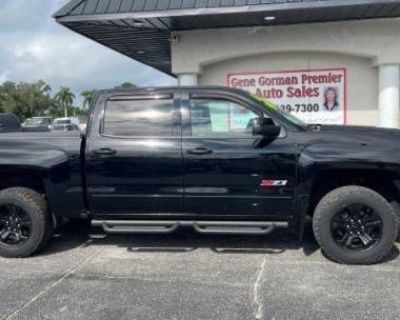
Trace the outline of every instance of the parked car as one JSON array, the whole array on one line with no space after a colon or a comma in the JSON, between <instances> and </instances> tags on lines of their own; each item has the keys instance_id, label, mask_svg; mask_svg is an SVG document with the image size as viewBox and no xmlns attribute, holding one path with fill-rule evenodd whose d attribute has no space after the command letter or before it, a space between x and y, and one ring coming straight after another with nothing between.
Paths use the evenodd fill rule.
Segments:
<instances>
[{"instance_id":1,"label":"parked car","mask_svg":"<svg viewBox=\"0 0 400 320\"><path fill-rule=\"evenodd\" d=\"M77 117L79 123L78 126L80 130L84 132L86 129L88 118L86 115L81 115Z\"/></svg>"},{"instance_id":2,"label":"parked car","mask_svg":"<svg viewBox=\"0 0 400 320\"><path fill-rule=\"evenodd\" d=\"M314 235L327 256L339 262L353 264L371 264L382 260L393 247L398 231L398 204L400 197L400 130L350 126L308 125L271 104L240 90L216 87L190 88L176 87L127 91L106 90L97 96L90 112L87 135L81 138L63 135L51 138L45 133L20 138L23 134L5 134L0 137L0 227L0 254L6 257L26 257L42 249L51 237L55 222L60 218L87 218L108 233L169 233L183 225L202 233L266 235L279 228L292 228L302 239L306 217L312 217Z\"/></svg>"},{"instance_id":3,"label":"parked car","mask_svg":"<svg viewBox=\"0 0 400 320\"><path fill-rule=\"evenodd\" d=\"M54 119L53 124L53 126L62 125L68 125L72 124L76 126L79 126L79 119L75 117L68 117L64 118L58 118Z\"/></svg>"},{"instance_id":4,"label":"parked car","mask_svg":"<svg viewBox=\"0 0 400 320\"><path fill-rule=\"evenodd\" d=\"M78 126L79 122L77 118L72 117L68 117L66 118L58 118L54 119L53 123L50 127L51 131L57 131L57 132L61 131L65 132L70 131L78 131L80 130Z\"/></svg>"},{"instance_id":5,"label":"parked car","mask_svg":"<svg viewBox=\"0 0 400 320\"><path fill-rule=\"evenodd\" d=\"M34 118L27 119L22 125L23 131L28 132L40 132L49 131L51 126L52 118L50 117L32 117Z\"/></svg>"},{"instance_id":6,"label":"parked car","mask_svg":"<svg viewBox=\"0 0 400 320\"><path fill-rule=\"evenodd\" d=\"M65 132L70 131L79 131L79 129L76 125L72 124L55 124L57 125L52 125L52 131L61 131Z\"/></svg>"},{"instance_id":7,"label":"parked car","mask_svg":"<svg viewBox=\"0 0 400 320\"><path fill-rule=\"evenodd\" d=\"M0 133L11 132L18 132L22 131L21 123L20 122L17 116L13 114L0 114Z\"/></svg>"}]
</instances>

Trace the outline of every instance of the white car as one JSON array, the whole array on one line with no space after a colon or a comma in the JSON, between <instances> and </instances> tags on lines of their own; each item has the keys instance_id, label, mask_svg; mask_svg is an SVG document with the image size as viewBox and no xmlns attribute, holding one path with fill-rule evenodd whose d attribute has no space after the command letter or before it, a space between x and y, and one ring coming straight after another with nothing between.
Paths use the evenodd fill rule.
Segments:
<instances>
[{"instance_id":1,"label":"white car","mask_svg":"<svg viewBox=\"0 0 400 320\"><path fill-rule=\"evenodd\" d=\"M72 124L78 126L79 124L79 119L75 117L68 117L66 118L58 118L54 119L53 124L54 125L67 125Z\"/></svg>"},{"instance_id":2,"label":"white car","mask_svg":"<svg viewBox=\"0 0 400 320\"><path fill-rule=\"evenodd\" d=\"M75 131L79 130L79 122L78 118L73 117L70 117L66 118L58 118L54 119L51 129L53 131Z\"/></svg>"}]
</instances>

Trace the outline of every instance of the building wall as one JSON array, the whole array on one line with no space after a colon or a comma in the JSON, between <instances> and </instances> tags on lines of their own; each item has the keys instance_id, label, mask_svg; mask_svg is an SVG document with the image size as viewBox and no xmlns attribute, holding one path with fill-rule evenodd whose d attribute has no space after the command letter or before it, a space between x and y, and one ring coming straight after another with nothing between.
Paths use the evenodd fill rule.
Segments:
<instances>
[{"instance_id":1,"label":"building wall","mask_svg":"<svg viewBox=\"0 0 400 320\"><path fill-rule=\"evenodd\" d=\"M247 28L212 29L177 32L178 41L172 43L172 71L178 75L194 75L201 85L225 85L227 73L329 68L347 68L348 102L348 124L374 125L382 124L383 114L389 115L388 126L396 127L400 125L399 121L398 102L392 92L400 89L392 72L383 72L385 66L394 66L400 76L400 19L387 19L323 23Z\"/></svg>"},{"instance_id":2,"label":"building wall","mask_svg":"<svg viewBox=\"0 0 400 320\"><path fill-rule=\"evenodd\" d=\"M347 72L347 114L348 124L363 125L378 125L379 121L379 115L377 103L378 89L378 73L377 68L373 66L370 59L343 55L303 52L298 53L282 53L258 55L233 59L211 64L203 67L202 73L199 77L199 85L226 85L227 74L232 73L255 72L262 72L286 70L300 70L315 69L338 68L346 68Z\"/></svg>"}]
</instances>

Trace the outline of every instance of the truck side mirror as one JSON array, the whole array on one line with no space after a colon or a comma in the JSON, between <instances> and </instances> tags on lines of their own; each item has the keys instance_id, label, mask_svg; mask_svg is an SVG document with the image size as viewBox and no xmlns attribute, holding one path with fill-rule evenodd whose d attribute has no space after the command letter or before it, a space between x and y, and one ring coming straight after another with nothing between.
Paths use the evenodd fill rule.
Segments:
<instances>
[{"instance_id":1,"label":"truck side mirror","mask_svg":"<svg viewBox=\"0 0 400 320\"><path fill-rule=\"evenodd\" d=\"M261 117L260 118L254 119L252 132L254 136L261 136L264 138L269 139L273 139L279 136L281 131L281 127L277 125L276 126L272 120L273 119Z\"/></svg>"}]
</instances>

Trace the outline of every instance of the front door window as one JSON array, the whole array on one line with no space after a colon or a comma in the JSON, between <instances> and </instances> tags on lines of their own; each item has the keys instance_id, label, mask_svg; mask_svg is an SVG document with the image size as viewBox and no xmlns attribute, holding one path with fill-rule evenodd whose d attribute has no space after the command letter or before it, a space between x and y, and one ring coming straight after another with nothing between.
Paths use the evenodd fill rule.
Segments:
<instances>
[{"instance_id":1,"label":"front door window","mask_svg":"<svg viewBox=\"0 0 400 320\"><path fill-rule=\"evenodd\" d=\"M259 115L237 103L226 100L216 99L192 99L190 105L191 131L191 135L194 137L203 137L208 138L212 137L227 138L231 137L244 138L248 138L252 137L252 120L258 118Z\"/></svg>"}]
</instances>

